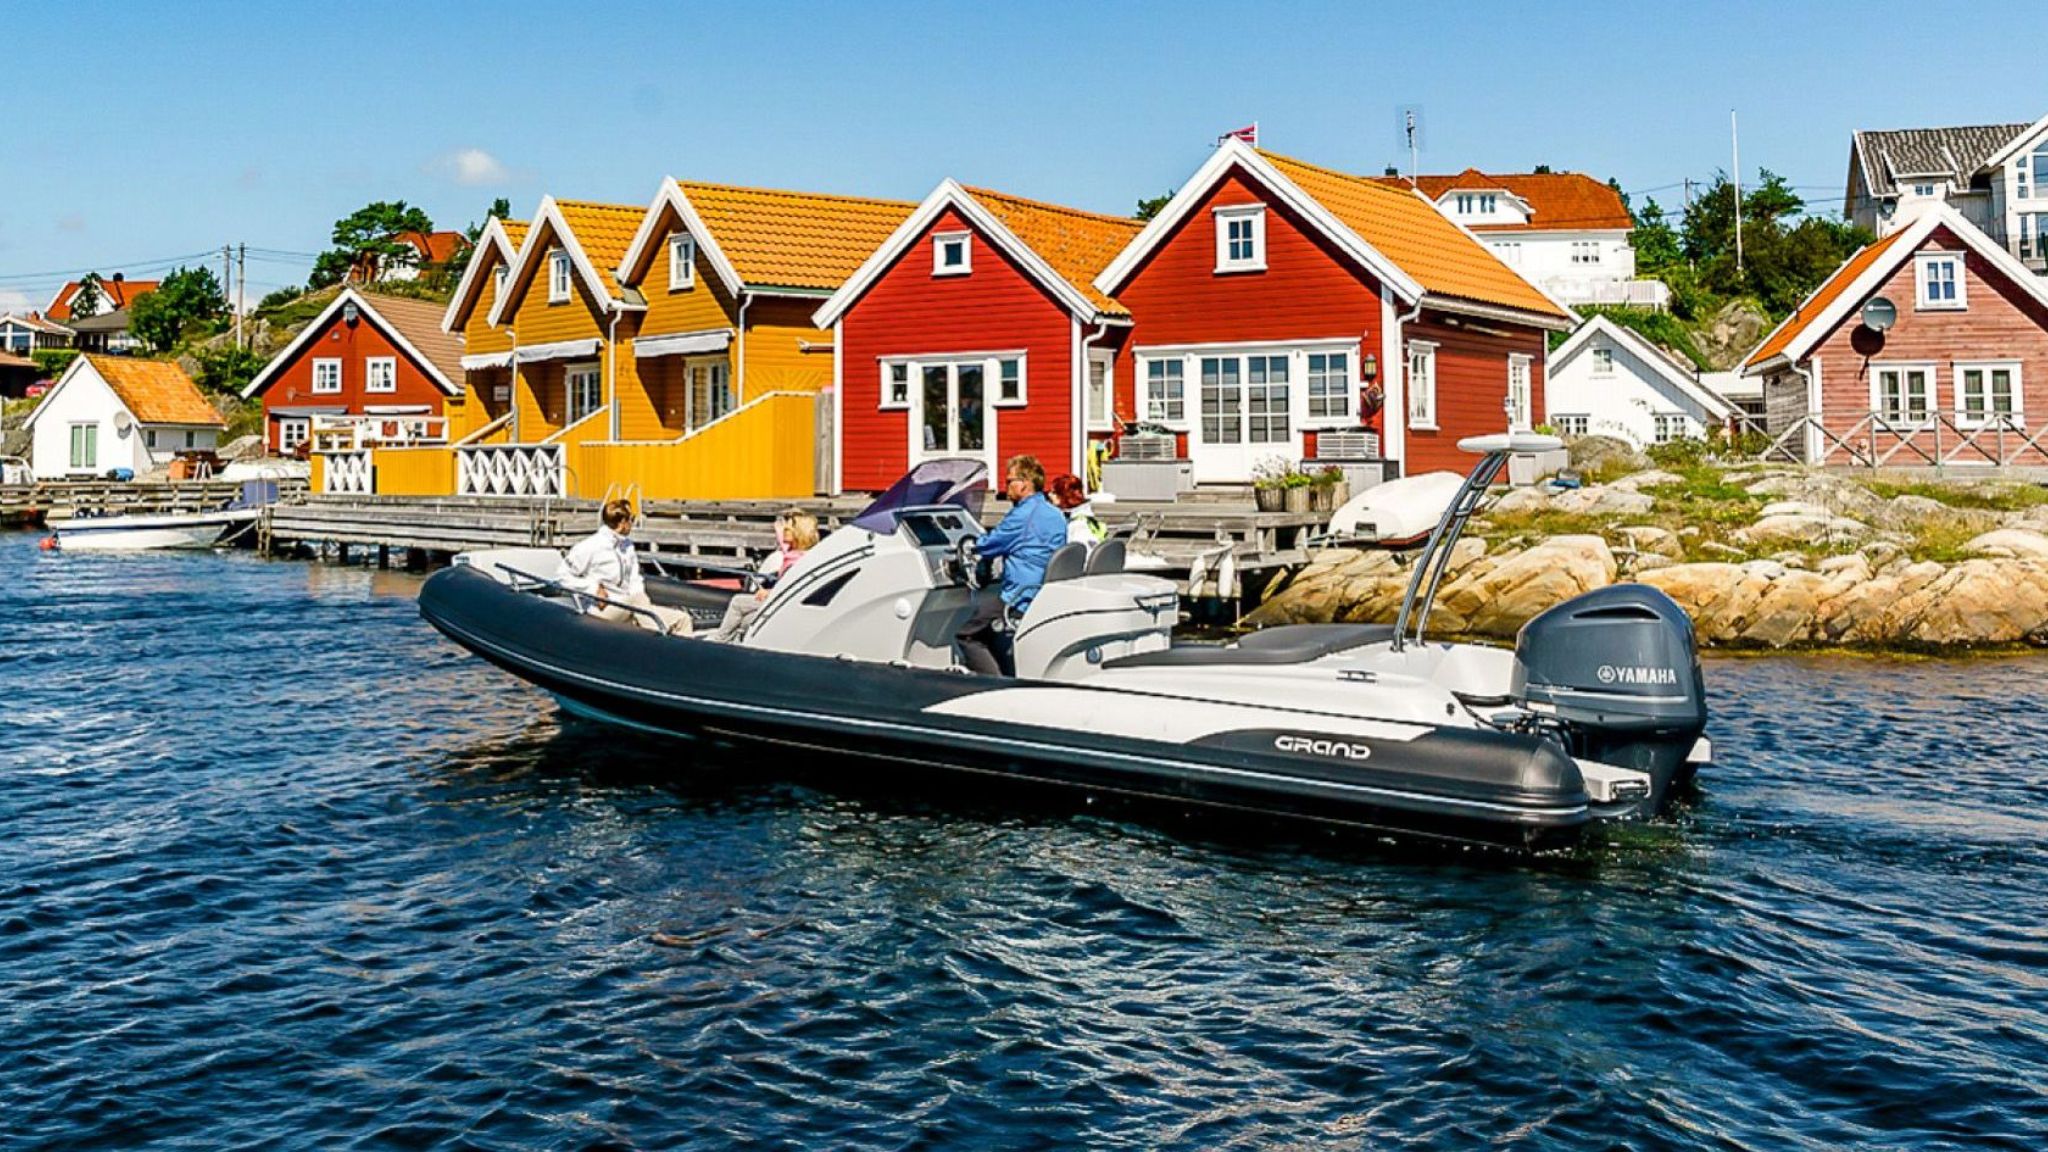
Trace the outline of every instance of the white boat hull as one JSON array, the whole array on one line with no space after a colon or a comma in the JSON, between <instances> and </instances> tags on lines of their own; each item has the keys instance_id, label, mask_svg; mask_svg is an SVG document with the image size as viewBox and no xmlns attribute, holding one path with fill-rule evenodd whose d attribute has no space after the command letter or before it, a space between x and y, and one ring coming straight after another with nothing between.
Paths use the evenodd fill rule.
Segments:
<instances>
[{"instance_id":1,"label":"white boat hull","mask_svg":"<svg viewBox=\"0 0 2048 1152\"><path fill-rule=\"evenodd\" d=\"M256 518L256 510L246 509L227 512L79 518L59 523L54 530L60 548L65 551L135 551L169 549L202 549L214 547L229 533Z\"/></svg>"}]
</instances>

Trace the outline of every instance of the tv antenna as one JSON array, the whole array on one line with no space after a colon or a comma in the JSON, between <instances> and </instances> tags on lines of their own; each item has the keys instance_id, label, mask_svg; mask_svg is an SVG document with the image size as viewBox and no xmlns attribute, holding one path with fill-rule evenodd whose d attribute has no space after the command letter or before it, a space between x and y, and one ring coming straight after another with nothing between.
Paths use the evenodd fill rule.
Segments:
<instances>
[{"instance_id":1,"label":"tv antenna","mask_svg":"<svg viewBox=\"0 0 2048 1152\"><path fill-rule=\"evenodd\" d=\"M1407 104L1397 107L1397 137L1409 156L1408 177L1412 186L1416 183L1419 167L1419 152L1425 148L1423 107L1419 104Z\"/></svg>"}]
</instances>

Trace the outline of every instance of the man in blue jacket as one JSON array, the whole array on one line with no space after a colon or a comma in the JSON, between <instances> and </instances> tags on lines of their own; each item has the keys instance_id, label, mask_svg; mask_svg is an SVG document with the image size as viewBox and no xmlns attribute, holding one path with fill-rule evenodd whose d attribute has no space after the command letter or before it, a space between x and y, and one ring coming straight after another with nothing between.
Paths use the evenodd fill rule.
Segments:
<instances>
[{"instance_id":1,"label":"man in blue jacket","mask_svg":"<svg viewBox=\"0 0 2048 1152\"><path fill-rule=\"evenodd\" d=\"M981 596L974 614L955 636L964 662L972 671L992 675L1015 675L1008 638L997 626L1006 612L1012 620L1022 617L1041 587L1050 558L1067 540L1067 518L1045 495L1045 470L1033 456L1023 455L1011 458L1006 467L1006 495L1015 505L998 526L979 540L978 553L983 557L1005 559L1000 598Z\"/></svg>"}]
</instances>

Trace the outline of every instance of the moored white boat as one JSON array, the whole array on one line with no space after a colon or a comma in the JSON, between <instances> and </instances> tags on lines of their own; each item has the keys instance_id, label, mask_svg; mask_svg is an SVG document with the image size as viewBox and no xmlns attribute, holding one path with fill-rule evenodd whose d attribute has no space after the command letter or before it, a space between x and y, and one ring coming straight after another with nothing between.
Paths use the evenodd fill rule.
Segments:
<instances>
[{"instance_id":1,"label":"moored white boat","mask_svg":"<svg viewBox=\"0 0 2048 1152\"><path fill-rule=\"evenodd\" d=\"M215 547L234 532L253 521L261 511L255 508L240 508L207 512L77 517L54 523L52 529L62 551L135 551L161 549L199 549Z\"/></svg>"}]
</instances>

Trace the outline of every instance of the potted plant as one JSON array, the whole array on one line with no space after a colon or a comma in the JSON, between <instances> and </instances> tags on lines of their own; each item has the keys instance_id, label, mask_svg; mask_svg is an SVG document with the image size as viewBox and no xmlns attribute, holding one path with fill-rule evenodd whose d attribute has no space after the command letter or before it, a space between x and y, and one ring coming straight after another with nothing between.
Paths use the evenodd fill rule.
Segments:
<instances>
[{"instance_id":1,"label":"potted plant","mask_svg":"<svg viewBox=\"0 0 2048 1152\"><path fill-rule=\"evenodd\" d=\"M1313 478L1310 474L1290 465L1282 481L1285 511L1292 514L1306 514L1311 511L1313 498L1312 490Z\"/></svg>"},{"instance_id":2,"label":"potted plant","mask_svg":"<svg viewBox=\"0 0 2048 1152\"><path fill-rule=\"evenodd\" d=\"M1286 500L1285 481L1290 470L1285 462L1276 457L1266 460L1254 468L1253 493L1257 510L1263 512L1277 512L1285 510Z\"/></svg>"},{"instance_id":3,"label":"potted plant","mask_svg":"<svg viewBox=\"0 0 2048 1152\"><path fill-rule=\"evenodd\" d=\"M1311 490L1312 494L1311 506L1313 511L1325 514L1333 513L1350 498L1348 483L1341 469L1331 466L1322 469L1312 474Z\"/></svg>"}]
</instances>

